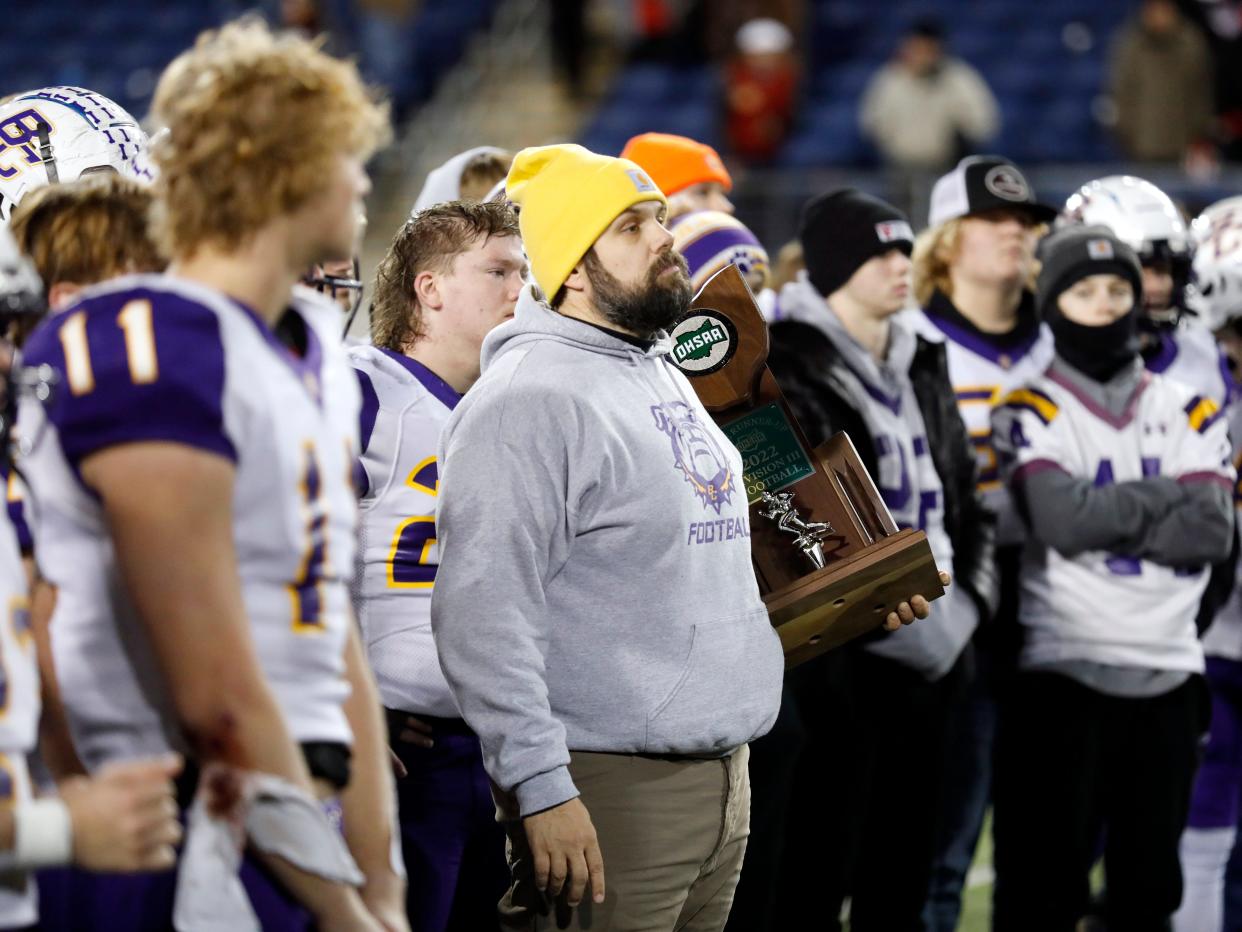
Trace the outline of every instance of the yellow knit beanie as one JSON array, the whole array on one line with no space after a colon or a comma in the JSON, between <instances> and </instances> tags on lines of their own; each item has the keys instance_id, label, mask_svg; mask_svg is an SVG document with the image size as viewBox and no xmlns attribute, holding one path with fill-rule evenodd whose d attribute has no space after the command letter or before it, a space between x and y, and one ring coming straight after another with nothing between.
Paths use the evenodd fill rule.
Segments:
<instances>
[{"instance_id":1,"label":"yellow knit beanie","mask_svg":"<svg viewBox=\"0 0 1242 932\"><path fill-rule=\"evenodd\" d=\"M524 246L535 280L549 301L554 297L575 267L613 220L629 207L640 202L654 200L667 204L666 198L642 168L628 160L596 154L574 143L522 149L515 157L506 182L506 195L520 208L519 221Z\"/></svg>"}]
</instances>

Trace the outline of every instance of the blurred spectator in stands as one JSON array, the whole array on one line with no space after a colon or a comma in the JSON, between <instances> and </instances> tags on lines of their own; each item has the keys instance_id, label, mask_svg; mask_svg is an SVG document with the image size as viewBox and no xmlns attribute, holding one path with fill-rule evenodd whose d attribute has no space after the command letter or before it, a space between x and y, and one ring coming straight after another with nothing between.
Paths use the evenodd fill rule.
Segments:
<instances>
[{"instance_id":1,"label":"blurred spectator in stands","mask_svg":"<svg viewBox=\"0 0 1242 932\"><path fill-rule=\"evenodd\" d=\"M784 24L772 18L757 18L746 23L738 30L736 38L737 53L726 66L726 96L727 132L730 149L746 161L761 163L771 160L784 142L792 122L799 69L793 50L793 35Z\"/></svg>"},{"instance_id":2,"label":"blurred spectator in stands","mask_svg":"<svg viewBox=\"0 0 1242 932\"><path fill-rule=\"evenodd\" d=\"M1110 84L1117 115L1116 134L1126 155L1137 160L1170 162L1202 160L1212 122L1213 98L1209 48L1202 34L1184 18L1173 0L1143 0L1135 17L1120 29L1112 53Z\"/></svg>"},{"instance_id":3,"label":"blurred spectator in stands","mask_svg":"<svg viewBox=\"0 0 1242 932\"><path fill-rule=\"evenodd\" d=\"M709 0L616 0L629 6L634 32L634 43L630 50L631 59L637 61L656 61L674 65L702 62L706 56L706 44ZM712 0L719 3L727 0Z\"/></svg>"},{"instance_id":4,"label":"blurred spectator in stands","mask_svg":"<svg viewBox=\"0 0 1242 932\"><path fill-rule=\"evenodd\" d=\"M942 24L932 19L919 19L901 41L893 58L876 73L865 90L860 111L861 131L873 141L892 173L892 198L917 226L926 220L932 181L963 157L992 138L999 128L998 104L982 76L970 65L945 53Z\"/></svg>"},{"instance_id":5,"label":"blurred spectator in stands","mask_svg":"<svg viewBox=\"0 0 1242 932\"><path fill-rule=\"evenodd\" d=\"M771 18L785 25L793 35L797 46L803 33L803 25L808 13L814 13L813 5L801 0L698 0L706 9L705 40L709 57L715 61L726 61L736 53L738 30L747 23L757 18Z\"/></svg>"},{"instance_id":6,"label":"blurred spectator in stands","mask_svg":"<svg viewBox=\"0 0 1242 932\"><path fill-rule=\"evenodd\" d=\"M1242 0L1199 0L1191 5L1183 4L1181 9L1204 32L1212 52L1216 123L1216 138L1222 158L1231 161L1242 161Z\"/></svg>"},{"instance_id":7,"label":"blurred spectator in stands","mask_svg":"<svg viewBox=\"0 0 1242 932\"><path fill-rule=\"evenodd\" d=\"M672 221L683 214L701 210L712 210L732 214L735 208L727 196L733 187L732 178L713 147L679 135L659 133L645 133L631 138L626 144L620 156L634 162L647 172L668 199L668 220Z\"/></svg>"},{"instance_id":8,"label":"blurred spectator in stands","mask_svg":"<svg viewBox=\"0 0 1242 932\"><path fill-rule=\"evenodd\" d=\"M411 32L413 22L423 4L423 0L357 0L358 40L360 55L360 66L368 80L374 81L390 90L401 86L405 75L413 66L412 60L413 44ZM405 118L408 102L395 95L392 102L394 120L399 123Z\"/></svg>"}]
</instances>

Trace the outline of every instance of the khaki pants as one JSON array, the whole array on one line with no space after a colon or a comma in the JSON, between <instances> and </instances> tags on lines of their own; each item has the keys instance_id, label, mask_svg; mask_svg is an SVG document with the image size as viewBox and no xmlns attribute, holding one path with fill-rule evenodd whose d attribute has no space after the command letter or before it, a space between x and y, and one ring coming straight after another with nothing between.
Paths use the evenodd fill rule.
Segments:
<instances>
[{"instance_id":1,"label":"khaki pants","mask_svg":"<svg viewBox=\"0 0 1242 932\"><path fill-rule=\"evenodd\" d=\"M570 911L561 897L552 905L534 889L532 863L522 822L506 821L512 884L500 904L501 926L508 931L587 930L606 932L717 932L725 926L741 868L749 831L750 791L747 764L750 749L744 745L727 758L715 760L669 760L629 755L574 752L569 769L596 830L605 866L606 898L603 904L592 903L589 890L578 908Z\"/></svg>"}]
</instances>

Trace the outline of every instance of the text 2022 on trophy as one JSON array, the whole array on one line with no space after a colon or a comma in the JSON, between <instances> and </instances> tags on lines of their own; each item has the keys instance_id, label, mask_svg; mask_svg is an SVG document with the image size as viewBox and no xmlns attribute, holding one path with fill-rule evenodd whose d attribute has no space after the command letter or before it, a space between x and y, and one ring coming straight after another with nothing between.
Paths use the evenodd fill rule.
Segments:
<instances>
[{"instance_id":1,"label":"text 2022 on trophy","mask_svg":"<svg viewBox=\"0 0 1242 932\"><path fill-rule=\"evenodd\" d=\"M692 308L673 330L673 361L688 377L700 399L743 456L745 489L751 512L752 556L763 597L791 667L880 625L899 603L918 593L931 600L943 594L937 568L923 531L898 529L848 437L842 432L812 451L767 366L768 329L740 272L730 265L711 278L692 302Z\"/></svg>"}]
</instances>

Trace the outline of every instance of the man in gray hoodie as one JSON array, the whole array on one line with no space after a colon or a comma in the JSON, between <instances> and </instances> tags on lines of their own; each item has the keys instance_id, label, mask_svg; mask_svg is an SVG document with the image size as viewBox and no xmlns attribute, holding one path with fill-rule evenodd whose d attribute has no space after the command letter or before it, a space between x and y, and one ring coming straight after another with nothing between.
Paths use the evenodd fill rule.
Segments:
<instances>
[{"instance_id":1,"label":"man in gray hoodie","mask_svg":"<svg viewBox=\"0 0 1242 932\"><path fill-rule=\"evenodd\" d=\"M442 667L465 720L479 736L510 841L513 884L501 903L502 925L515 929L720 930L727 917L749 830L748 742L768 731L778 710L784 660L753 575L741 459L667 356L672 344L665 332L687 309L692 289L665 226L666 198L637 165L570 145L523 150L507 179L534 276L551 307L526 290L512 320L494 330L483 344L482 376L450 417L441 439L442 474L437 522L441 561L432 603L432 625ZM892 627L915 616L907 604L888 619Z\"/></svg>"}]
</instances>

